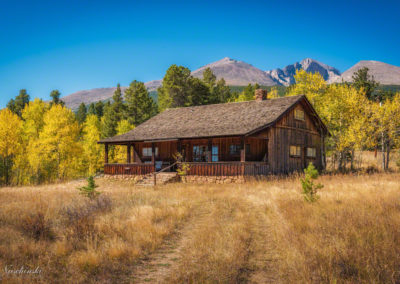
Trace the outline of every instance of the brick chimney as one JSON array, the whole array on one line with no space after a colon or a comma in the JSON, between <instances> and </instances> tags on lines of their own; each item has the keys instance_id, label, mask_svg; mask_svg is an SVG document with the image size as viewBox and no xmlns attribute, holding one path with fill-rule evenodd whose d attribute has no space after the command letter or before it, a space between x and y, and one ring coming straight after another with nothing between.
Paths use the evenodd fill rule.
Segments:
<instances>
[{"instance_id":1,"label":"brick chimney","mask_svg":"<svg viewBox=\"0 0 400 284\"><path fill-rule=\"evenodd\" d=\"M255 92L255 99L256 101L260 101L267 100L267 90L261 89L256 89Z\"/></svg>"}]
</instances>

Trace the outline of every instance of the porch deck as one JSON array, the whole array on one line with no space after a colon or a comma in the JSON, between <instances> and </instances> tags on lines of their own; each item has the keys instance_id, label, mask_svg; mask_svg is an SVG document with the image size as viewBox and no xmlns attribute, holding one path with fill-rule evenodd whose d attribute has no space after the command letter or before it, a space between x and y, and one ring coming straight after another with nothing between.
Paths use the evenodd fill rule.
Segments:
<instances>
[{"instance_id":1,"label":"porch deck","mask_svg":"<svg viewBox=\"0 0 400 284\"><path fill-rule=\"evenodd\" d=\"M227 162L186 162L190 167L186 175L211 176L243 176L266 175L270 171L268 163L264 162L248 162L231 161ZM127 164L105 164L104 169L104 173L108 175L146 175L154 172L155 168L153 164L140 164L131 163Z\"/></svg>"}]
</instances>

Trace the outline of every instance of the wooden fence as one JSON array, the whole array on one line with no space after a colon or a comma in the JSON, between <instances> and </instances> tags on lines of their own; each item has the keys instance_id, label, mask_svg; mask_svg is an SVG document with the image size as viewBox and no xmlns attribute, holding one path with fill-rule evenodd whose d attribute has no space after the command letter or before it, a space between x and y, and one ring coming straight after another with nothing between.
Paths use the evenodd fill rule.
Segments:
<instances>
[{"instance_id":1,"label":"wooden fence","mask_svg":"<svg viewBox=\"0 0 400 284\"><path fill-rule=\"evenodd\" d=\"M105 164L104 167L104 174L113 175L144 175L155 172L154 171L154 166L151 164Z\"/></svg>"}]
</instances>

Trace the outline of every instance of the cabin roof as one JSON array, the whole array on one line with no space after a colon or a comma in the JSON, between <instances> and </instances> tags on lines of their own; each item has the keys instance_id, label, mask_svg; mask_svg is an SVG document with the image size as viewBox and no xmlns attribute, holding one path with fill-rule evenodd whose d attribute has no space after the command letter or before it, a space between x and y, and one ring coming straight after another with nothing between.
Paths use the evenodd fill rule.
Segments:
<instances>
[{"instance_id":1,"label":"cabin roof","mask_svg":"<svg viewBox=\"0 0 400 284\"><path fill-rule=\"evenodd\" d=\"M299 95L259 101L252 101L214 104L201 106L174 108L168 109L146 121L127 133L104 139L98 143L120 143L134 141L146 141L169 140L184 138L193 138L247 135L256 131L272 125L283 115L295 105L299 102L303 100L309 105L311 110L316 114L315 111L304 95ZM322 124L325 132L326 127Z\"/></svg>"}]
</instances>

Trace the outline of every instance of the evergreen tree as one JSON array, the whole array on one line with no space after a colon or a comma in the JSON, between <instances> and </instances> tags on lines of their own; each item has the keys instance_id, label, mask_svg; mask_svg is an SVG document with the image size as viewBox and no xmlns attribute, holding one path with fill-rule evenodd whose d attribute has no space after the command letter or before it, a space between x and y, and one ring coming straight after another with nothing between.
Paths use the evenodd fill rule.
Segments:
<instances>
[{"instance_id":1,"label":"evergreen tree","mask_svg":"<svg viewBox=\"0 0 400 284\"><path fill-rule=\"evenodd\" d=\"M103 116L104 112L104 103L102 101L98 101L97 103L96 101L95 108L95 112L99 119L100 118Z\"/></svg>"},{"instance_id":2,"label":"evergreen tree","mask_svg":"<svg viewBox=\"0 0 400 284\"><path fill-rule=\"evenodd\" d=\"M248 84L235 100L236 102L249 101L254 100L255 90L261 87L256 83L257 84L251 85L253 84Z\"/></svg>"},{"instance_id":3,"label":"evergreen tree","mask_svg":"<svg viewBox=\"0 0 400 284\"><path fill-rule=\"evenodd\" d=\"M60 99L61 93L57 90L53 90L52 92L51 90L50 97L52 98L52 102L51 100L50 105L56 104L65 105L65 103L61 100Z\"/></svg>"},{"instance_id":4,"label":"evergreen tree","mask_svg":"<svg viewBox=\"0 0 400 284\"><path fill-rule=\"evenodd\" d=\"M153 100L149 95L144 83L134 80L126 90L125 93L126 109L125 116L128 120L130 124L138 125L155 115L157 111L157 107Z\"/></svg>"},{"instance_id":5,"label":"evergreen tree","mask_svg":"<svg viewBox=\"0 0 400 284\"><path fill-rule=\"evenodd\" d=\"M85 104L82 102L79 107L76 113L76 118L79 123L79 124L83 124L86 118L87 113L87 109Z\"/></svg>"},{"instance_id":6,"label":"evergreen tree","mask_svg":"<svg viewBox=\"0 0 400 284\"><path fill-rule=\"evenodd\" d=\"M214 103L214 101L210 101L211 97L210 96L210 91L206 84L201 80L197 78L191 77L189 81L189 82L188 99L187 105L192 106L203 105L211 103Z\"/></svg>"},{"instance_id":7,"label":"evergreen tree","mask_svg":"<svg viewBox=\"0 0 400 284\"><path fill-rule=\"evenodd\" d=\"M124 118L125 110L125 106L123 100L122 92L120 86L120 84L118 84L113 96L112 99L113 100L112 104L113 112L114 110L115 119L117 122Z\"/></svg>"},{"instance_id":8,"label":"evergreen tree","mask_svg":"<svg viewBox=\"0 0 400 284\"><path fill-rule=\"evenodd\" d=\"M373 76L371 77L368 73L369 69L366 67L364 67L355 72L352 77L354 86L359 90L362 89L369 100L382 100L379 96L379 94L375 94L375 92L374 92L379 85L379 83L374 80Z\"/></svg>"},{"instance_id":9,"label":"evergreen tree","mask_svg":"<svg viewBox=\"0 0 400 284\"><path fill-rule=\"evenodd\" d=\"M115 135L116 133L116 129L118 121L116 118L116 115L114 109L110 103L108 101L104 108L104 114L102 118L101 119L101 134L103 138L111 137Z\"/></svg>"},{"instance_id":10,"label":"evergreen tree","mask_svg":"<svg viewBox=\"0 0 400 284\"><path fill-rule=\"evenodd\" d=\"M190 83L191 73L189 69L182 66L178 66L174 64L169 67L163 79L162 86L158 90L158 97L159 111L163 111L167 108L183 107L184 106L190 105L188 94L190 93Z\"/></svg>"},{"instance_id":11,"label":"evergreen tree","mask_svg":"<svg viewBox=\"0 0 400 284\"><path fill-rule=\"evenodd\" d=\"M8 102L7 107L9 109L16 114L21 117L22 110L24 109L25 105L29 103L30 98L28 94L27 93L26 89L21 89L18 96L16 96L15 100L12 99Z\"/></svg>"},{"instance_id":12,"label":"evergreen tree","mask_svg":"<svg viewBox=\"0 0 400 284\"><path fill-rule=\"evenodd\" d=\"M95 104L93 103L91 103L88 108L87 113L87 115L97 115L96 112Z\"/></svg>"},{"instance_id":13,"label":"evergreen tree","mask_svg":"<svg viewBox=\"0 0 400 284\"><path fill-rule=\"evenodd\" d=\"M208 103L223 103L228 102L231 96L230 88L227 86L225 81L222 77L221 79L217 81L217 79L210 68L206 68L203 73L203 81L208 88L209 92L207 100Z\"/></svg>"}]
</instances>

